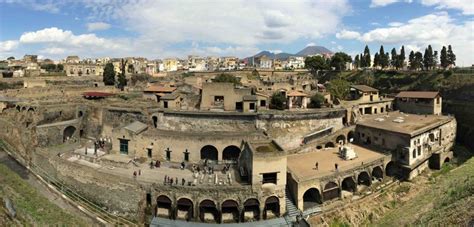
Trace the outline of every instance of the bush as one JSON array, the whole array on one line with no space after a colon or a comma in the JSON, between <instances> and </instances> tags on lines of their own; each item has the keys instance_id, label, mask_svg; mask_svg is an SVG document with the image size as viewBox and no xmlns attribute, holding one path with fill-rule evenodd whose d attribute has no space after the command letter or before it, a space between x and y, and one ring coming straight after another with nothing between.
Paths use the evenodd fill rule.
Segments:
<instances>
[{"instance_id":1,"label":"bush","mask_svg":"<svg viewBox=\"0 0 474 227\"><path fill-rule=\"evenodd\" d=\"M232 75L228 74L220 74L214 78L213 81L213 82L222 83L233 83L237 85L239 85L241 84L240 79Z\"/></svg>"},{"instance_id":2,"label":"bush","mask_svg":"<svg viewBox=\"0 0 474 227\"><path fill-rule=\"evenodd\" d=\"M311 100L311 101L309 105L309 108L321 108L323 105L325 101L325 100L324 96L318 93L314 95L310 98Z\"/></svg>"},{"instance_id":3,"label":"bush","mask_svg":"<svg viewBox=\"0 0 474 227\"><path fill-rule=\"evenodd\" d=\"M273 94L271 98L270 107L272 109L284 110L286 106L286 96L279 92L277 92Z\"/></svg>"}]
</instances>

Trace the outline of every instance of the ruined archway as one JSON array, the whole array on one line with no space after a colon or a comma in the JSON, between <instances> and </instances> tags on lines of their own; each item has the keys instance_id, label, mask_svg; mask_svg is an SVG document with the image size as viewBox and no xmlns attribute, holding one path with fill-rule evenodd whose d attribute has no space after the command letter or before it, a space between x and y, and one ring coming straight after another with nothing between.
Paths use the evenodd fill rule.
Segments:
<instances>
[{"instance_id":1,"label":"ruined archway","mask_svg":"<svg viewBox=\"0 0 474 227\"><path fill-rule=\"evenodd\" d=\"M340 191L337 183L333 182L329 182L325 185L323 193L323 197L325 201L331 200L337 198L339 198L340 194Z\"/></svg>"},{"instance_id":2,"label":"ruined archway","mask_svg":"<svg viewBox=\"0 0 474 227\"><path fill-rule=\"evenodd\" d=\"M260 204L258 200L254 198L249 198L251 199L247 199L244 203L244 210L242 216L243 216L242 219L244 221L255 221L259 220L260 216Z\"/></svg>"},{"instance_id":3,"label":"ruined archway","mask_svg":"<svg viewBox=\"0 0 474 227\"><path fill-rule=\"evenodd\" d=\"M339 144L342 140L342 143L345 143L346 141L346 137L343 135L339 135L336 139L336 143Z\"/></svg>"},{"instance_id":4,"label":"ruined archway","mask_svg":"<svg viewBox=\"0 0 474 227\"><path fill-rule=\"evenodd\" d=\"M237 161L240 155L241 149L236 146L232 145L227 147L223 150L223 155L222 159L224 160L231 161Z\"/></svg>"},{"instance_id":5,"label":"ruined archway","mask_svg":"<svg viewBox=\"0 0 474 227\"><path fill-rule=\"evenodd\" d=\"M164 195L161 195L157 197L156 216L164 217L167 218L171 218L171 214L172 202L170 198Z\"/></svg>"},{"instance_id":6,"label":"ruined archway","mask_svg":"<svg viewBox=\"0 0 474 227\"><path fill-rule=\"evenodd\" d=\"M226 223L233 222L238 222L239 220L239 207L237 202L233 200L225 200L221 205L222 222Z\"/></svg>"},{"instance_id":7,"label":"ruined archway","mask_svg":"<svg viewBox=\"0 0 474 227\"><path fill-rule=\"evenodd\" d=\"M367 172L363 171L364 172L359 173L357 180L357 182L359 185L363 185L370 186L371 184L371 178L369 174Z\"/></svg>"},{"instance_id":8,"label":"ruined archway","mask_svg":"<svg viewBox=\"0 0 474 227\"><path fill-rule=\"evenodd\" d=\"M65 128L63 132L63 142L65 142L73 137L75 133L76 129L74 126L69 126Z\"/></svg>"},{"instance_id":9,"label":"ruined archway","mask_svg":"<svg viewBox=\"0 0 474 227\"><path fill-rule=\"evenodd\" d=\"M319 190L315 188L310 188L304 193L303 198L303 210L317 206L322 203L321 198L321 196Z\"/></svg>"},{"instance_id":10,"label":"ruined archway","mask_svg":"<svg viewBox=\"0 0 474 227\"><path fill-rule=\"evenodd\" d=\"M193 203L190 199L184 198L182 198L177 201L176 216L177 219L187 220L188 221L192 219L194 215L194 211L193 209L194 207Z\"/></svg>"},{"instance_id":11,"label":"ruined archway","mask_svg":"<svg viewBox=\"0 0 474 227\"><path fill-rule=\"evenodd\" d=\"M395 176L397 169L395 163L392 161L390 161L386 166L385 170L386 174L386 175L391 177Z\"/></svg>"},{"instance_id":12,"label":"ruined archway","mask_svg":"<svg viewBox=\"0 0 474 227\"><path fill-rule=\"evenodd\" d=\"M325 148L334 148L335 146L333 142L329 142L325 144Z\"/></svg>"},{"instance_id":13,"label":"ruined archway","mask_svg":"<svg viewBox=\"0 0 474 227\"><path fill-rule=\"evenodd\" d=\"M267 198L265 202L264 213L263 212L264 217L262 218L266 219L269 219L280 216L280 207L279 200L276 196L272 196L268 198Z\"/></svg>"},{"instance_id":14,"label":"ruined archway","mask_svg":"<svg viewBox=\"0 0 474 227\"><path fill-rule=\"evenodd\" d=\"M383 178L383 172L382 167L378 166L377 166L373 168L372 173L372 177L378 180L384 179Z\"/></svg>"},{"instance_id":15,"label":"ruined archway","mask_svg":"<svg viewBox=\"0 0 474 227\"><path fill-rule=\"evenodd\" d=\"M199 205L199 217L202 222L218 222L218 211L215 203L211 200L203 200Z\"/></svg>"},{"instance_id":16,"label":"ruined archway","mask_svg":"<svg viewBox=\"0 0 474 227\"><path fill-rule=\"evenodd\" d=\"M344 179L341 184L341 186L342 190L350 192L355 192L357 186L352 176L344 178Z\"/></svg>"},{"instance_id":17,"label":"ruined archway","mask_svg":"<svg viewBox=\"0 0 474 227\"><path fill-rule=\"evenodd\" d=\"M210 145L206 145L201 149L200 154L201 160L208 160L217 161L218 159L218 151L214 146Z\"/></svg>"}]
</instances>

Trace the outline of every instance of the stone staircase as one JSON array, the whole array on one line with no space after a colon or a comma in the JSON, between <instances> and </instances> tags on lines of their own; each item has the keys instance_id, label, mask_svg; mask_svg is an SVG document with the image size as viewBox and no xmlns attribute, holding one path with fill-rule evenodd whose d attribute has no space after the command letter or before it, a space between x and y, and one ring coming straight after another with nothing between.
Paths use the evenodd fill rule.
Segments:
<instances>
[{"instance_id":1,"label":"stone staircase","mask_svg":"<svg viewBox=\"0 0 474 227\"><path fill-rule=\"evenodd\" d=\"M285 219L290 220L288 221L295 222L296 220L296 216L300 215L301 213L298 209L293 201L290 193L288 188L286 188L285 191L286 213L287 211Z\"/></svg>"}]
</instances>

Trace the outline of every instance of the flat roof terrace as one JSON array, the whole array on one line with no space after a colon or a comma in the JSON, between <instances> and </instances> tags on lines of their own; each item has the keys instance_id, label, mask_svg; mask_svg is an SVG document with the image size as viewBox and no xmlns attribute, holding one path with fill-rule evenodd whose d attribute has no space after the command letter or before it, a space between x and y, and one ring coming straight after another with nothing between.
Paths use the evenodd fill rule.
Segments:
<instances>
[{"instance_id":1,"label":"flat roof terrace","mask_svg":"<svg viewBox=\"0 0 474 227\"><path fill-rule=\"evenodd\" d=\"M336 173L335 166L336 162L338 165L338 172L340 172L358 168L364 165L384 158L388 156L384 154L370 150L364 147L353 144L350 144L350 148L351 146L357 154L357 158L350 160L344 160L339 155L338 148L332 148L319 151L300 154L296 154L287 156L288 169L296 179L298 182L308 180L321 178L332 175ZM314 168L316 163L318 163L318 169Z\"/></svg>"},{"instance_id":2,"label":"flat roof terrace","mask_svg":"<svg viewBox=\"0 0 474 227\"><path fill-rule=\"evenodd\" d=\"M399 133L403 134L407 134L412 136L424 131L437 127L448 122L452 120L453 118L449 116L429 115L424 115L408 114L396 111L398 112L388 112L384 115L366 115L356 124L358 125L390 131Z\"/></svg>"}]
</instances>

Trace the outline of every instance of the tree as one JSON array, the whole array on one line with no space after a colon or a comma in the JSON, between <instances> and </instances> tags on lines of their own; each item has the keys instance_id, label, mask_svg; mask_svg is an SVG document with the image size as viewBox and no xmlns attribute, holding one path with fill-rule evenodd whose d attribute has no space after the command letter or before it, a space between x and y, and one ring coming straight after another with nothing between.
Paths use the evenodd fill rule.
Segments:
<instances>
[{"instance_id":1,"label":"tree","mask_svg":"<svg viewBox=\"0 0 474 227\"><path fill-rule=\"evenodd\" d=\"M387 55L384 51L384 48L382 44L379 51L379 63L382 68L383 68L387 67L389 63L388 54Z\"/></svg>"},{"instance_id":2,"label":"tree","mask_svg":"<svg viewBox=\"0 0 474 227\"><path fill-rule=\"evenodd\" d=\"M329 82L328 90L334 98L341 99L345 99L347 96L349 92L349 84L346 80L340 79L334 79Z\"/></svg>"},{"instance_id":3,"label":"tree","mask_svg":"<svg viewBox=\"0 0 474 227\"><path fill-rule=\"evenodd\" d=\"M380 64L380 57L378 53L375 53L374 58L374 62L373 66L376 67L378 67Z\"/></svg>"},{"instance_id":4,"label":"tree","mask_svg":"<svg viewBox=\"0 0 474 227\"><path fill-rule=\"evenodd\" d=\"M453 51L450 44L449 46L448 44L448 48L447 55L448 62L450 65L454 65L455 67L456 56Z\"/></svg>"},{"instance_id":5,"label":"tree","mask_svg":"<svg viewBox=\"0 0 474 227\"><path fill-rule=\"evenodd\" d=\"M286 102L287 102L285 95L284 95L280 92L276 92L272 95L270 103L270 108L273 109L284 110L286 106Z\"/></svg>"},{"instance_id":6,"label":"tree","mask_svg":"<svg viewBox=\"0 0 474 227\"><path fill-rule=\"evenodd\" d=\"M220 74L213 79L213 82L222 83L233 83L235 85L239 85L241 84L240 79L230 74L226 74L222 73L223 74Z\"/></svg>"},{"instance_id":7,"label":"tree","mask_svg":"<svg viewBox=\"0 0 474 227\"><path fill-rule=\"evenodd\" d=\"M397 70L398 68L398 64L399 66L398 61L399 61L397 53L395 48L392 48L391 53L391 63L392 67L396 68Z\"/></svg>"},{"instance_id":8,"label":"tree","mask_svg":"<svg viewBox=\"0 0 474 227\"><path fill-rule=\"evenodd\" d=\"M314 76L318 76L319 71L328 69L328 66L325 59L321 56L318 55L318 56L307 57L305 60L305 68L307 68Z\"/></svg>"},{"instance_id":9,"label":"tree","mask_svg":"<svg viewBox=\"0 0 474 227\"><path fill-rule=\"evenodd\" d=\"M115 83L115 72L114 67L112 63L107 63L105 66L103 74L103 81L105 85L114 85Z\"/></svg>"},{"instance_id":10,"label":"tree","mask_svg":"<svg viewBox=\"0 0 474 227\"><path fill-rule=\"evenodd\" d=\"M126 66L129 60L121 59L120 66L120 72L118 76L118 86L122 91L126 85L127 87L126 70Z\"/></svg>"},{"instance_id":11,"label":"tree","mask_svg":"<svg viewBox=\"0 0 474 227\"><path fill-rule=\"evenodd\" d=\"M366 59L361 53L360 55L360 59L359 57L360 61L360 67L362 68L367 67Z\"/></svg>"},{"instance_id":12,"label":"tree","mask_svg":"<svg viewBox=\"0 0 474 227\"><path fill-rule=\"evenodd\" d=\"M317 93L312 96L311 95L309 107L312 108L321 108L325 101L325 97L321 94Z\"/></svg>"},{"instance_id":13,"label":"tree","mask_svg":"<svg viewBox=\"0 0 474 227\"><path fill-rule=\"evenodd\" d=\"M400 52L400 54L398 58L399 59L398 64L398 68L402 68L403 70L405 63L405 50L404 46L402 46Z\"/></svg>"},{"instance_id":14,"label":"tree","mask_svg":"<svg viewBox=\"0 0 474 227\"><path fill-rule=\"evenodd\" d=\"M433 61L432 64L434 65L432 65L434 69L436 69L438 64L438 51L434 51L433 57Z\"/></svg>"},{"instance_id":15,"label":"tree","mask_svg":"<svg viewBox=\"0 0 474 227\"><path fill-rule=\"evenodd\" d=\"M440 60L441 68L442 66L445 70L449 65L448 57L447 52L447 51L445 46L443 46L440 54Z\"/></svg>"},{"instance_id":16,"label":"tree","mask_svg":"<svg viewBox=\"0 0 474 227\"><path fill-rule=\"evenodd\" d=\"M415 69L414 66L415 55L413 50L412 50L409 55L409 61L410 69L413 70Z\"/></svg>"},{"instance_id":17,"label":"tree","mask_svg":"<svg viewBox=\"0 0 474 227\"><path fill-rule=\"evenodd\" d=\"M352 58L350 56L343 52L337 52L331 57L331 61L330 66L335 68L337 70L345 70L346 68L346 63L351 62L352 62Z\"/></svg>"},{"instance_id":18,"label":"tree","mask_svg":"<svg viewBox=\"0 0 474 227\"><path fill-rule=\"evenodd\" d=\"M431 45L428 45L428 48L426 48L424 53L423 60L423 65L426 70L429 70L433 68L434 64L434 60L433 51Z\"/></svg>"},{"instance_id":19,"label":"tree","mask_svg":"<svg viewBox=\"0 0 474 227\"><path fill-rule=\"evenodd\" d=\"M423 56L421 52L416 52L414 56L414 68L415 70L419 69L423 67Z\"/></svg>"},{"instance_id":20,"label":"tree","mask_svg":"<svg viewBox=\"0 0 474 227\"><path fill-rule=\"evenodd\" d=\"M358 54L357 54L354 59L354 64L356 68L360 68L360 62L361 64L360 59Z\"/></svg>"},{"instance_id":21,"label":"tree","mask_svg":"<svg viewBox=\"0 0 474 227\"><path fill-rule=\"evenodd\" d=\"M362 67L370 67L371 65L371 58L370 51L367 45L366 44L364 51L364 59L365 65Z\"/></svg>"},{"instance_id":22,"label":"tree","mask_svg":"<svg viewBox=\"0 0 474 227\"><path fill-rule=\"evenodd\" d=\"M15 57L11 56L6 59L8 60L15 60Z\"/></svg>"}]
</instances>

